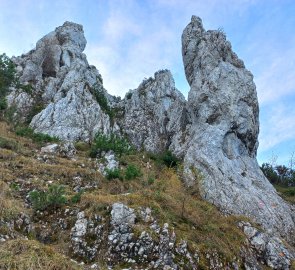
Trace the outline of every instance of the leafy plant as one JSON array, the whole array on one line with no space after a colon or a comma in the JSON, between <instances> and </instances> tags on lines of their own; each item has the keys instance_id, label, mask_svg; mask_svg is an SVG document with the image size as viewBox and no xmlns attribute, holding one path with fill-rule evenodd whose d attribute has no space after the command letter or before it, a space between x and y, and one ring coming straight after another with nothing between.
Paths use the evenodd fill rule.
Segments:
<instances>
[{"instance_id":1,"label":"leafy plant","mask_svg":"<svg viewBox=\"0 0 295 270\"><path fill-rule=\"evenodd\" d=\"M139 168L132 164L131 164L127 166L125 173L125 179L129 180L133 179L142 175L142 173L140 169L141 168Z\"/></svg>"},{"instance_id":2,"label":"leafy plant","mask_svg":"<svg viewBox=\"0 0 295 270\"><path fill-rule=\"evenodd\" d=\"M107 152L111 150L113 151L120 156L123 154L127 154L132 153L133 149L129 143L125 138L122 138L114 134L109 135L105 135L100 133L98 133L95 137L93 144L90 151L90 157L94 158L101 154L103 152Z\"/></svg>"},{"instance_id":3,"label":"leafy plant","mask_svg":"<svg viewBox=\"0 0 295 270\"><path fill-rule=\"evenodd\" d=\"M53 185L49 187L48 191L39 191L35 190L30 192L29 195L30 200L32 204L33 209L38 210L44 210L48 208L53 208L55 209L62 206L62 205L66 204L67 201L65 195L65 190L64 186L60 185Z\"/></svg>"}]
</instances>

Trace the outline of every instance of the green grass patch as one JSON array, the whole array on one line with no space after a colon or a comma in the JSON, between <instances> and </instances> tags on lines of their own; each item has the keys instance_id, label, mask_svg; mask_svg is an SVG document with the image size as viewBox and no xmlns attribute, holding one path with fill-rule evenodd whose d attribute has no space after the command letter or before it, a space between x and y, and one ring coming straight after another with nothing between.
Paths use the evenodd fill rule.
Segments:
<instances>
[{"instance_id":1,"label":"green grass patch","mask_svg":"<svg viewBox=\"0 0 295 270\"><path fill-rule=\"evenodd\" d=\"M20 127L16 128L16 134L19 136L28 138L32 139L32 141L38 144L41 144L53 142L57 142L60 140L56 137L53 137L47 134L46 134L35 132L34 131L32 128L28 127Z\"/></svg>"}]
</instances>

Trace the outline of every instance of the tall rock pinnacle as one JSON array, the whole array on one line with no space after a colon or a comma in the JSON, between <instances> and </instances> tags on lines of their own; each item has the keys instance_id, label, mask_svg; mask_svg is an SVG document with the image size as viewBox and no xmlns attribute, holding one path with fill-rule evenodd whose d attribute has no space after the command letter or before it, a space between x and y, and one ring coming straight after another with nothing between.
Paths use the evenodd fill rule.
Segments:
<instances>
[{"instance_id":1,"label":"tall rock pinnacle","mask_svg":"<svg viewBox=\"0 0 295 270\"><path fill-rule=\"evenodd\" d=\"M231 45L221 31L205 31L200 18L193 16L191 21L183 31L182 40L182 51L186 77L191 87L188 98L188 109L192 123L190 130L190 136L184 160L187 168L194 166L202 172L204 179L199 183L203 197L225 211L231 213L249 216L259 223L265 228L273 232L278 232L290 239L295 228L294 219L294 214L290 208L278 195L273 187L264 176L260 169L256 160L256 152L258 145L259 122L258 117L259 112L257 96L252 74L245 68L243 63L231 49Z\"/></svg>"}]
</instances>

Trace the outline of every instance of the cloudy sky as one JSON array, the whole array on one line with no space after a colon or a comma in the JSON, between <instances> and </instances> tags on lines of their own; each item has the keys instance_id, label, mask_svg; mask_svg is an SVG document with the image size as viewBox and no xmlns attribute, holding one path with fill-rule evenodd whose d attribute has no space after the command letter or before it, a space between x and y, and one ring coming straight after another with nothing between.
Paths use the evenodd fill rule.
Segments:
<instances>
[{"instance_id":1,"label":"cloudy sky","mask_svg":"<svg viewBox=\"0 0 295 270\"><path fill-rule=\"evenodd\" d=\"M184 73L181 54L181 34L193 14L200 16L206 29L215 29L222 28L231 42L234 50L245 63L247 68L254 74L260 105L260 130L258 158L259 163L270 161L272 157L278 156L278 162L287 164L292 153L295 149L295 0L150 0L6 0L0 0L0 53L4 52L9 56L22 54L33 48L37 40L67 20L83 24L87 42L86 53L89 63L95 65L103 76L105 88L112 94L123 96L130 89L136 88L144 78L152 76L157 70L166 68L170 69L175 79L177 88L186 96L189 90Z\"/></svg>"}]
</instances>

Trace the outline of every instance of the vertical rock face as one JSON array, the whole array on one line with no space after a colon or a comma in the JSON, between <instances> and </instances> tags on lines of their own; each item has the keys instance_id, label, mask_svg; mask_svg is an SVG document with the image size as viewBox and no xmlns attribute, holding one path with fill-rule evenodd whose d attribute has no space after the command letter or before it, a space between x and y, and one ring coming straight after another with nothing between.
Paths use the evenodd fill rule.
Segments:
<instances>
[{"instance_id":1,"label":"vertical rock face","mask_svg":"<svg viewBox=\"0 0 295 270\"><path fill-rule=\"evenodd\" d=\"M111 129L109 116L103 111L96 98L97 94L101 96L107 97L106 91L104 90L101 77L95 67L88 64L86 56L82 53L86 45L83 29L81 25L69 22L65 22L62 26L58 27L52 32L47 35L37 42L35 49L24 55L13 59L17 66L17 70L19 74L21 83L28 84L32 88L30 92L14 90L8 98L10 105L15 105L22 116L26 116L30 113L33 118L29 119L31 127L37 131L53 135L65 140L90 140L98 130L107 134Z\"/></svg>"},{"instance_id":2,"label":"vertical rock face","mask_svg":"<svg viewBox=\"0 0 295 270\"><path fill-rule=\"evenodd\" d=\"M122 130L128 137L135 146L139 149L144 149L153 152L160 152L178 143L181 138L182 130L186 126L185 111L185 97L175 88L175 84L171 72L167 70L163 70L155 73L154 78L150 78L143 81L137 89L128 93L123 103L124 111L124 117L120 123Z\"/></svg>"},{"instance_id":3,"label":"vertical rock face","mask_svg":"<svg viewBox=\"0 0 295 270\"><path fill-rule=\"evenodd\" d=\"M288 205L278 195L261 171L256 160L257 140L259 130L258 113L258 101L252 74L246 69L243 63L232 50L229 42L221 31L205 31L200 18L193 16L191 21L185 29L182 36L182 50L186 76L191 88L189 94L187 107L192 124L189 130L189 135L184 162L187 168L192 166L198 168L205 178L199 183L203 197L227 212L249 216L259 223L265 228L273 232L278 232L290 239L294 230L294 214Z\"/></svg>"}]
</instances>

